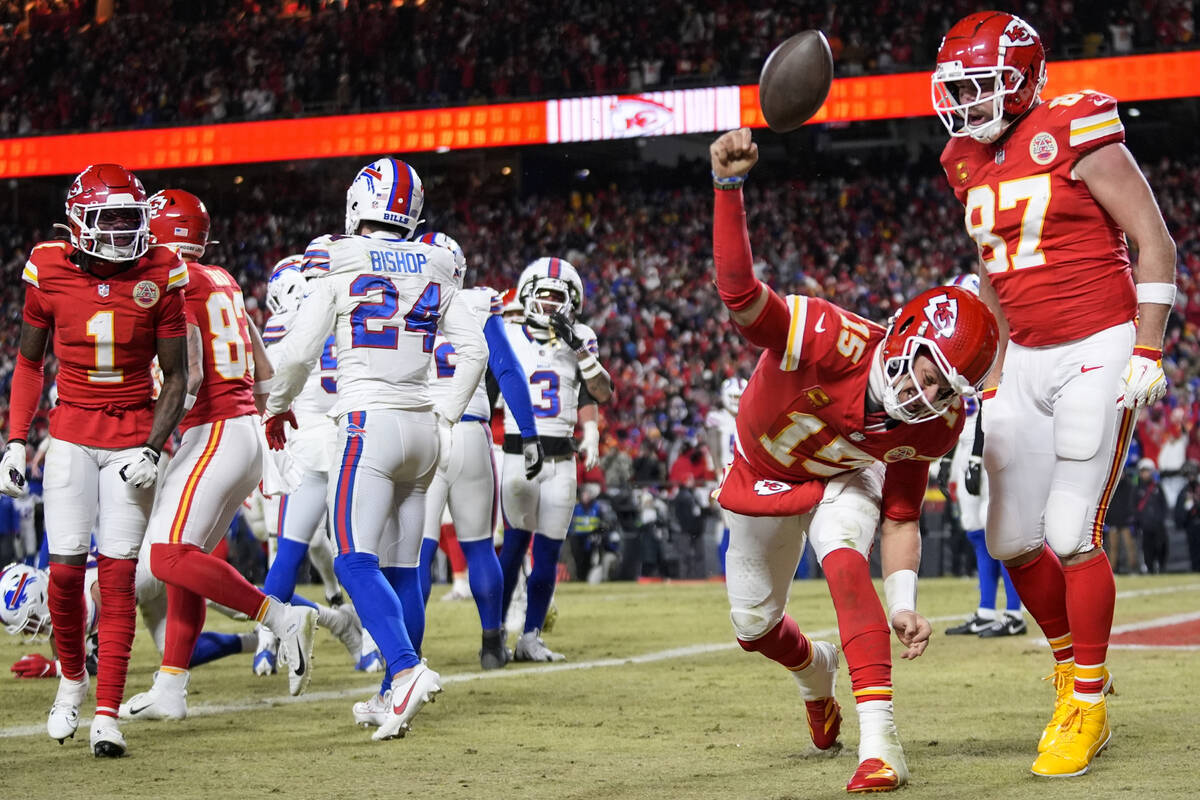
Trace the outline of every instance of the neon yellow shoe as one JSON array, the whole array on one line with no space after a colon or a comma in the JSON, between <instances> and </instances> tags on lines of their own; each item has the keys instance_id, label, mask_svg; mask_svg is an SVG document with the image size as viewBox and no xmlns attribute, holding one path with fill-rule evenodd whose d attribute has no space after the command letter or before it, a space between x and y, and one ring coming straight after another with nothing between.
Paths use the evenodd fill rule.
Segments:
<instances>
[{"instance_id":1,"label":"neon yellow shoe","mask_svg":"<svg viewBox=\"0 0 1200 800\"><path fill-rule=\"evenodd\" d=\"M1103 697L1098 703L1090 704L1078 700L1071 696L1067 703L1067 712L1049 748L1037 758L1031 768L1033 774L1044 777L1071 777L1081 775L1087 772L1093 759L1107 746L1111 738L1111 730L1108 721L1106 703Z\"/></svg>"},{"instance_id":2,"label":"neon yellow shoe","mask_svg":"<svg viewBox=\"0 0 1200 800\"><path fill-rule=\"evenodd\" d=\"M1074 662L1067 662L1063 664L1056 664L1054 673L1045 677L1043 680L1052 680L1056 693L1055 709L1049 722L1043 731L1038 744L1038 753L1044 753L1049 749L1061 725L1070 709L1070 701L1073 695L1074 671ZM1106 679L1100 695L1116 694L1112 674L1105 669Z\"/></svg>"}]
</instances>

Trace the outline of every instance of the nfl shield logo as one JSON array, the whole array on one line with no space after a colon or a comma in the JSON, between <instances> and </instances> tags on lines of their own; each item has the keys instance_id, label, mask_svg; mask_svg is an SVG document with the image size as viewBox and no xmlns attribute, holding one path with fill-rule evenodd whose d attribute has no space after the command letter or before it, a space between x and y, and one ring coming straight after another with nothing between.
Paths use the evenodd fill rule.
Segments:
<instances>
[{"instance_id":1,"label":"nfl shield logo","mask_svg":"<svg viewBox=\"0 0 1200 800\"><path fill-rule=\"evenodd\" d=\"M110 292L110 286L107 284L100 284L98 287L98 292L101 297L108 297Z\"/></svg>"}]
</instances>

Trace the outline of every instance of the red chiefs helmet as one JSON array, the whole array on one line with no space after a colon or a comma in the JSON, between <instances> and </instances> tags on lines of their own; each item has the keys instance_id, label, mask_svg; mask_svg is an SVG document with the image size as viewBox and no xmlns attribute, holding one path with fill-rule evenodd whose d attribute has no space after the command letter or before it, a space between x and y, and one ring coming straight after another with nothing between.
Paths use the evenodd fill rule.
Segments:
<instances>
[{"instance_id":1,"label":"red chiefs helmet","mask_svg":"<svg viewBox=\"0 0 1200 800\"><path fill-rule=\"evenodd\" d=\"M986 11L971 14L952 26L941 43L932 80L932 96L934 109L952 137L971 137L981 142L995 142L1011 121L1025 113L1037 103L1046 78L1044 49L1036 31L1019 17L1004 12Z\"/></svg>"},{"instance_id":2,"label":"red chiefs helmet","mask_svg":"<svg viewBox=\"0 0 1200 800\"><path fill-rule=\"evenodd\" d=\"M209 241L210 217L204 203L194 195L181 189L164 189L150 197L149 202L151 210L150 223L151 240L153 244L169 246L187 260L197 260L202 257Z\"/></svg>"},{"instance_id":3,"label":"red chiefs helmet","mask_svg":"<svg viewBox=\"0 0 1200 800\"><path fill-rule=\"evenodd\" d=\"M979 298L967 290L956 286L944 286L926 290L908 302L892 317L878 356L885 381L883 392L884 407L889 416L907 423L922 422L944 414L960 396L970 396L980 389L996 358L999 340L998 326L993 314ZM948 381L950 389L930 401L922 390L923 385L915 370L916 357L927 355ZM902 401L899 396L901 388L917 387L916 395Z\"/></svg>"},{"instance_id":4,"label":"red chiefs helmet","mask_svg":"<svg viewBox=\"0 0 1200 800\"><path fill-rule=\"evenodd\" d=\"M501 294L502 310L502 316L506 319L520 317L524 317L524 307L517 297L517 291L515 287L505 291Z\"/></svg>"},{"instance_id":5,"label":"red chiefs helmet","mask_svg":"<svg viewBox=\"0 0 1200 800\"><path fill-rule=\"evenodd\" d=\"M143 184L132 172L117 164L95 164L87 168L74 179L66 198L66 212L72 244L83 252L110 262L120 262L136 260L145 254L149 246L149 205Z\"/></svg>"}]
</instances>

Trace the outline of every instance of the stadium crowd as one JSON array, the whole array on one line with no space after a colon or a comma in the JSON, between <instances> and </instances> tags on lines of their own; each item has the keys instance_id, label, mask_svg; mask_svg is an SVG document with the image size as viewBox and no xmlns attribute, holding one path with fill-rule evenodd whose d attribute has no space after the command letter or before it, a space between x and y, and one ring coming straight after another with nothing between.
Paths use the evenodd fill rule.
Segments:
<instances>
[{"instance_id":1,"label":"stadium crowd","mask_svg":"<svg viewBox=\"0 0 1200 800\"><path fill-rule=\"evenodd\" d=\"M109 20L95 24L93 3L80 0L0 2L0 136L236 120L610 92L754 81L768 51L791 33L811 27L827 31L839 75L928 69L947 24L978 5L967 0L883 0L870 4L833 4L813 0L784 4L702 0L665 0L649 15L636 0L542 3L533 0L402 3L329 0L254 2L250 0L122 0ZM1073 0L1051 0L1042 3L998 2L991 6L1020 13L1038 29L1051 59L1195 46L1195 10L1193 0L1099 0L1078 16Z\"/></svg>"}]
</instances>

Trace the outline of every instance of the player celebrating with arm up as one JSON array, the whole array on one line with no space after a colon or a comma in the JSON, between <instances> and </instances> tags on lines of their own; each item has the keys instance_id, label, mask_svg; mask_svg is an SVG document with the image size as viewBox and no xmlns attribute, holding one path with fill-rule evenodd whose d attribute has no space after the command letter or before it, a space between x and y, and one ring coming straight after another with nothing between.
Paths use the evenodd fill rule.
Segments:
<instances>
[{"instance_id":1,"label":"player celebrating with arm up","mask_svg":"<svg viewBox=\"0 0 1200 800\"><path fill-rule=\"evenodd\" d=\"M90 739L95 756L122 756L127 746L117 724L136 619L135 566L153 499L161 448L183 415L187 373L183 292L189 276L183 262L170 249L150 246L148 199L139 178L117 164L88 166L72 183L66 202L70 242L56 241L35 245L22 276L27 285L19 354L12 381L10 438L0 466L0 491L16 496L24 490L25 438L42 393L44 355L53 329L59 400L51 415L51 442L44 465L44 495L50 556L49 605L62 672L58 692L47 721L47 734L60 742L76 732L79 708L89 689L84 663L84 586L87 555L94 528L101 599L96 707ZM152 400L151 362L157 355L164 382L157 401Z\"/></svg>"},{"instance_id":2,"label":"player celebrating with arm up","mask_svg":"<svg viewBox=\"0 0 1200 800\"><path fill-rule=\"evenodd\" d=\"M986 537L989 553L1004 562L1023 602L1052 646L1055 662L1056 708L1040 739L1032 773L1050 778L1082 775L1111 736L1104 696L1112 683L1105 664L1115 604L1115 583L1101 544L1106 509L1121 475L1138 408L1162 398L1167 388L1160 360L1165 324L1175 296L1175 247L1148 184L1124 144L1124 129L1113 97L1087 90L1041 102L1046 63L1042 43L1031 26L1008 13L989 11L970 15L954 25L943 40L932 77L935 109L952 137L940 158L951 187L965 207L965 227L980 249L981 296L1000 320L1004 349L986 384L983 463L991 482ZM1127 238L1138 247L1137 265L1131 269Z\"/></svg>"},{"instance_id":3,"label":"player celebrating with arm up","mask_svg":"<svg viewBox=\"0 0 1200 800\"><path fill-rule=\"evenodd\" d=\"M908 771L893 718L889 621L910 659L921 655L928 643L930 624L916 612L916 576L920 555L919 517L931 463L953 447L961 430L961 396L975 394L995 359L998 335L995 319L978 298L957 287L930 288L903 306L885 329L821 299L799 295L778 296L754 277L741 188L759 153L747 128L723 134L710 148L715 189L714 252L717 289L739 330L764 352L740 402L736 421L737 449L718 494L730 529L726 582L733 624L740 646L775 660L791 671L805 700L811 737L819 749L835 745L842 717L833 693L839 658L834 644L810 641L784 609L807 534L824 571L836 612L860 721L859 765L846 788L852 792L892 790L907 781ZM888 612L886 617L870 581L867 557L878 526Z\"/></svg>"}]
</instances>

